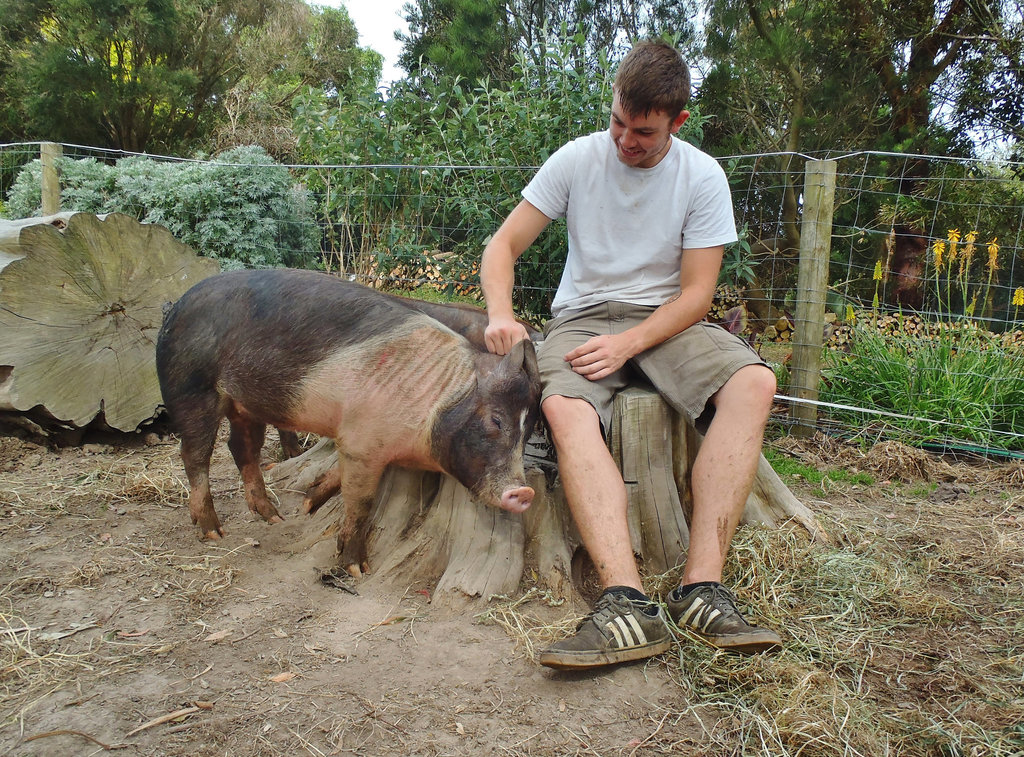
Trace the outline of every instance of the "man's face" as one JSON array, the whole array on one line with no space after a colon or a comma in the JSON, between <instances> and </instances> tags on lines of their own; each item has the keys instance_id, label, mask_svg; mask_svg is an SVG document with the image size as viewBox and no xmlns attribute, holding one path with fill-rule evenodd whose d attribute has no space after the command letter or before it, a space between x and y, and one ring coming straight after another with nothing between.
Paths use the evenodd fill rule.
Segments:
<instances>
[{"instance_id":1,"label":"man's face","mask_svg":"<svg viewBox=\"0 0 1024 757\"><path fill-rule=\"evenodd\" d=\"M671 136L678 132L690 113L684 110L674 119L660 111L653 111L646 115L629 115L622 106L617 92L613 98L610 122L610 133L616 145L618 160L631 167L649 168L655 166L662 159L669 149Z\"/></svg>"}]
</instances>

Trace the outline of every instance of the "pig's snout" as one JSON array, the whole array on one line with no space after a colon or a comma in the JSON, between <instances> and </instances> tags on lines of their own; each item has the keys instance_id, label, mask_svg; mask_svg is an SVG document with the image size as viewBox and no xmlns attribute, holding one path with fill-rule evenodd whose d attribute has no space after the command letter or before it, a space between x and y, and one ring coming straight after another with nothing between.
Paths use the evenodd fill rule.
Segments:
<instances>
[{"instance_id":1,"label":"pig's snout","mask_svg":"<svg viewBox=\"0 0 1024 757\"><path fill-rule=\"evenodd\" d=\"M500 502L500 508L513 513L521 513L528 509L532 502L535 493L534 489L528 486L522 486L514 488L508 489L503 492Z\"/></svg>"}]
</instances>

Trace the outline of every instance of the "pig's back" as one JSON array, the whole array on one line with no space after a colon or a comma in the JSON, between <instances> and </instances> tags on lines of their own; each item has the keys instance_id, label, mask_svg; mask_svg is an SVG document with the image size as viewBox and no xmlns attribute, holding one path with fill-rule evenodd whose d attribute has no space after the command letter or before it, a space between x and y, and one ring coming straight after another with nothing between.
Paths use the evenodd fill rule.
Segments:
<instances>
[{"instance_id":1,"label":"pig's back","mask_svg":"<svg viewBox=\"0 0 1024 757\"><path fill-rule=\"evenodd\" d=\"M328 421L330 413L311 409L313 401L335 403L334 412L384 396L399 397L403 391L418 401L435 390L441 377L461 376L472 371L469 344L439 323L368 288L314 271L279 270L235 271L212 277L194 286L173 307L161 331L158 350L161 373L188 369L187 383L215 383L219 391L240 403L255 416L274 424L324 433L307 425L313 420ZM416 381L416 370L422 371L422 380Z\"/></svg>"}]
</instances>

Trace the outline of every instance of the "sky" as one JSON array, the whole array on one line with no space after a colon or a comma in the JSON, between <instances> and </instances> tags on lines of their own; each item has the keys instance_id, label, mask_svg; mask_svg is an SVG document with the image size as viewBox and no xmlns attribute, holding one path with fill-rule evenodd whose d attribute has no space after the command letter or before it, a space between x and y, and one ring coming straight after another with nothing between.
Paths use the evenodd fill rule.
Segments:
<instances>
[{"instance_id":1,"label":"sky","mask_svg":"<svg viewBox=\"0 0 1024 757\"><path fill-rule=\"evenodd\" d=\"M404 33L409 31L400 11L407 0L313 0L315 4L333 7L346 7L359 33L359 46L374 49L384 57L382 84L386 85L404 76L404 71L396 65L401 45L394 37L394 32L398 30Z\"/></svg>"}]
</instances>

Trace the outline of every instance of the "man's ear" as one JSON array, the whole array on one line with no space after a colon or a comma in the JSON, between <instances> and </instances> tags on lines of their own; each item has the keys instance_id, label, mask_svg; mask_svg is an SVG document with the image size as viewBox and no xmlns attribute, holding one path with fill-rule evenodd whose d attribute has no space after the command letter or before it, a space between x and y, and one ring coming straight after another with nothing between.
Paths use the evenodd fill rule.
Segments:
<instances>
[{"instance_id":1,"label":"man's ear","mask_svg":"<svg viewBox=\"0 0 1024 757\"><path fill-rule=\"evenodd\" d=\"M670 126L670 134L676 134L691 114L688 110L682 110L676 118L672 122Z\"/></svg>"}]
</instances>

